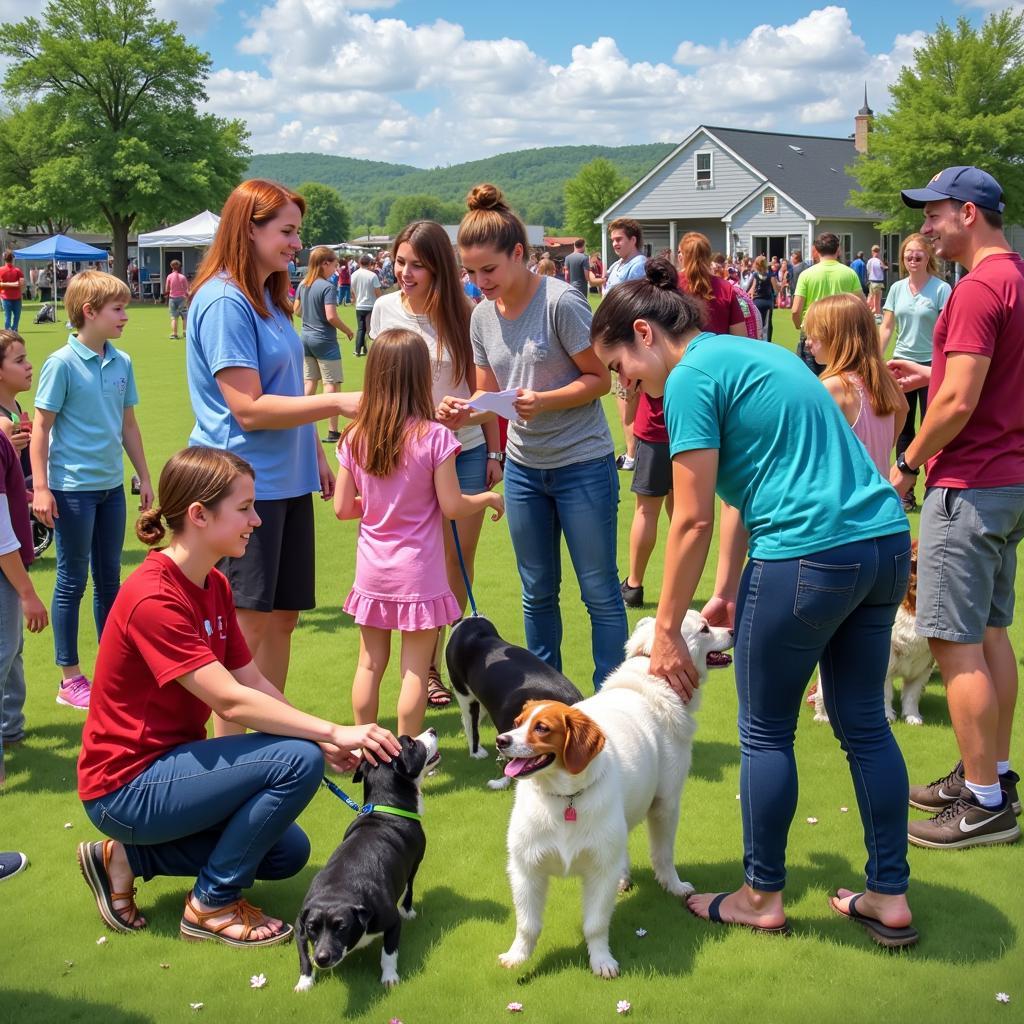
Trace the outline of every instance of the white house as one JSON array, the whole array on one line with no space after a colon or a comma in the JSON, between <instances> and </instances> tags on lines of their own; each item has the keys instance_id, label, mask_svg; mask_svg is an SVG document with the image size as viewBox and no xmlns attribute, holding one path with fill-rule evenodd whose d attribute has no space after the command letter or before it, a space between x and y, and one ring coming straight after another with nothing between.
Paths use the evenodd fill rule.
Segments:
<instances>
[{"instance_id":1,"label":"white house","mask_svg":"<svg viewBox=\"0 0 1024 1024\"><path fill-rule=\"evenodd\" d=\"M855 119L855 138L798 135L701 125L595 220L602 227L602 254L608 260L607 224L619 217L635 218L642 226L644 249L649 255L668 248L674 253L679 236L693 229L707 235L715 251L782 257L795 249L808 256L812 238L824 231L836 232L842 243L841 257L848 263L859 249L868 254L873 243L881 245L885 261L896 267L900 235L880 235L875 225L883 216L850 204L849 196L858 186L847 170L865 144L872 113L866 103Z\"/></svg>"}]
</instances>

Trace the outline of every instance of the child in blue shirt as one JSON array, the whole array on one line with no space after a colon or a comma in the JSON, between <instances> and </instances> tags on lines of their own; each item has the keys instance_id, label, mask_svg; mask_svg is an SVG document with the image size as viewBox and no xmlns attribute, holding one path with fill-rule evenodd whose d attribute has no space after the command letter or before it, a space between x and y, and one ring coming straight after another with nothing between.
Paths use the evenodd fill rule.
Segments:
<instances>
[{"instance_id":1,"label":"child in blue shirt","mask_svg":"<svg viewBox=\"0 0 1024 1024\"><path fill-rule=\"evenodd\" d=\"M128 285L107 273L86 270L72 278L65 297L66 312L74 330L66 346L49 357L43 365L35 400L35 416L30 451L34 482L33 512L42 522L55 528L57 575L51 612L57 663L63 673L56 702L86 711L89 705L90 681L81 671L77 646L79 609L91 563L94 591L94 614L98 637L120 585L120 556L124 541L126 514L122 445L140 478L140 509L151 507L153 494L140 430L133 411L138 399L130 356L116 349L109 339L120 338L127 319Z\"/></svg>"}]
</instances>

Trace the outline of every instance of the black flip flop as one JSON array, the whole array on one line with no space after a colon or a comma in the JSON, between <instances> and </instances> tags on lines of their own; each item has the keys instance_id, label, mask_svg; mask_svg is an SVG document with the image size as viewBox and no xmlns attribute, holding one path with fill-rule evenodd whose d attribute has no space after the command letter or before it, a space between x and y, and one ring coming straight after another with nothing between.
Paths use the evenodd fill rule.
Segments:
<instances>
[{"instance_id":1,"label":"black flip flop","mask_svg":"<svg viewBox=\"0 0 1024 1024\"><path fill-rule=\"evenodd\" d=\"M708 915L705 920L715 924L743 928L760 933L786 936L792 932L788 922L776 927L768 927L742 922L726 921L721 917L719 909L726 897L732 893L723 892L716 895L708 907ZM694 915L700 919L700 915L691 910Z\"/></svg>"},{"instance_id":2,"label":"black flip flop","mask_svg":"<svg viewBox=\"0 0 1024 1024\"><path fill-rule=\"evenodd\" d=\"M919 938L919 933L912 927L891 927L876 918L858 911L856 905L863 893L856 894L850 898L846 913L836 907L833 900L840 899L838 893L830 898L829 905L833 912L863 926L874 942L887 948L903 948L915 944Z\"/></svg>"}]
</instances>

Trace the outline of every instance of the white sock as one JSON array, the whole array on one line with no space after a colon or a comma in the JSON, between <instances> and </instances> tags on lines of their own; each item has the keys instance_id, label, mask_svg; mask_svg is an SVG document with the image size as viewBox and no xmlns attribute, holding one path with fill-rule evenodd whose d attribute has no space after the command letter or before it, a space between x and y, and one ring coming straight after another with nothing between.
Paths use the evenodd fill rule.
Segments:
<instances>
[{"instance_id":1,"label":"white sock","mask_svg":"<svg viewBox=\"0 0 1024 1024\"><path fill-rule=\"evenodd\" d=\"M966 788L970 790L975 796L980 805L988 809L994 809L1000 806L1002 802L1002 791L998 782L990 785L981 785L965 780Z\"/></svg>"},{"instance_id":2,"label":"white sock","mask_svg":"<svg viewBox=\"0 0 1024 1024\"><path fill-rule=\"evenodd\" d=\"M1010 760L1004 761L997 761L997 774L1001 776L1007 774L1010 770Z\"/></svg>"}]
</instances>

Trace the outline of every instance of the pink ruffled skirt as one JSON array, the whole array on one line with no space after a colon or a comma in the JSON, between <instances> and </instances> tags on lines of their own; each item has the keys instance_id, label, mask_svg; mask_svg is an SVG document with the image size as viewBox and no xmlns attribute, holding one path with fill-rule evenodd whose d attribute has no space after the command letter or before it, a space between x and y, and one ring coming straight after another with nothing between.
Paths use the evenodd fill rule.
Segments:
<instances>
[{"instance_id":1,"label":"pink ruffled skirt","mask_svg":"<svg viewBox=\"0 0 1024 1024\"><path fill-rule=\"evenodd\" d=\"M435 598L420 600L394 600L368 596L352 589L343 606L344 611L353 616L357 624L375 628L411 632L435 629L455 622L461 614L457 601L450 590Z\"/></svg>"}]
</instances>

